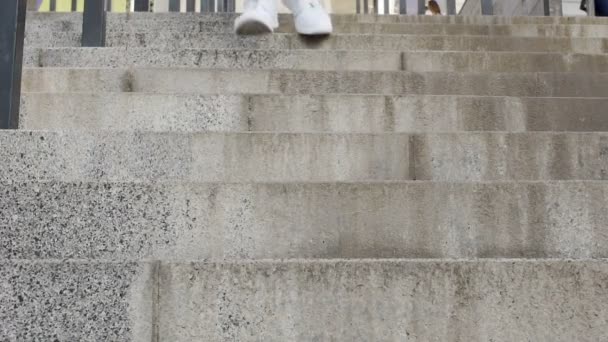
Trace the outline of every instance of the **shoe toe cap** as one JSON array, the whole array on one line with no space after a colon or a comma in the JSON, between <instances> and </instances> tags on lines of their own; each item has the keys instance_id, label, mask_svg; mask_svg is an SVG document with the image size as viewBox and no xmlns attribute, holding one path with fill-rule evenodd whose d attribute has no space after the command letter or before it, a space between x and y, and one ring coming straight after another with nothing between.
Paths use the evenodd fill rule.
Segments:
<instances>
[{"instance_id":1,"label":"shoe toe cap","mask_svg":"<svg viewBox=\"0 0 608 342\"><path fill-rule=\"evenodd\" d=\"M298 33L308 35L321 35L330 34L333 29L330 17L326 11L318 7L316 8L308 8L299 13L295 18L295 25Z\"/></svg>"}]
</instances>

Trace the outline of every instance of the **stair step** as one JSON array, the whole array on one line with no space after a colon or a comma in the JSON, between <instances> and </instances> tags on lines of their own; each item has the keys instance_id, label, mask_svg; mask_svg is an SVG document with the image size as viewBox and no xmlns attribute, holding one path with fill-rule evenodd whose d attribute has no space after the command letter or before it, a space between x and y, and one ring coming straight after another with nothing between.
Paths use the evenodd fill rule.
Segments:
<instances>
[{"instance_id":1,"label":"stair step","mask_svg":"<svg viewBox=\"0 0 608 342\"><path fill-rule=\"evenodd\" d=\"M0 260L0 307L0 339L7 341L135 341L140 342L152 340L153 299L150 279L152 274L149 263L141 262L65 261L14 261Z\"/></svg>"},{"instance_id":2,"label":"stair step","mask_svg":"<svg viewBox=\"0 0 608 342\"><path fill-rule=\"evenodd\" d=\"M172 32L119 33L111 34L107 37L107 46L114 46L180 48L208 48L212 49L229 48L272 49L327 49L350 50L391 50L418 51L422 50L487 51L569 52L586 53L608 53L607 38L575 38L553 37L544 38L526 37L451 36L387 35L353 34L336 34L323 38L308 38L293 34L286 34L276 33L272 35L243 37L232 34L213 34L181 32Z\"/></svg>"},{"instance_id":3,"label":"stair step","mask_svg":"<svg viewBox=\"0 0 608 342\"><path fill-rule=\"evenodd\" d=\"M5 261L0 264L0 286L6 289L0 297L0 337L22 340L51 340L57 336L70 340L80 340L83 330L91 340L137 341L201 341L251 340L252 336L267 341L357 340L378 341L414 339L447 341L458 339L470 341L492 340L499 341L547 339L553 341L602 340L606 339L605 313L608 302L608 263L604 260L518 260L456 261L399 259L350 261L342 260L308 261L303 260L226 263L222 262L172 263L168 262L26 261Z\"/></svg>"},{"instance_id":4,"label":"stair step","mask_svg":"<svg viewBox=\"0 0 608 342\"><path fill-rule=\"evenodd\" d=\"M509 51L583 53L608 53L607 38L574 38L559 36L537 37L444 35L352 34L334 34L328 37L318 38L303 37L292 33L276 33L271 35L253 36L240 36L230 33L223 34L192 31L157 31L140 32L122 31L108 31L106 39L107 46L152 47L166 48L233 49L243 48L254 49L308 49L373 50L433 51L438 50L471 51ZM80 33L74 32L34 31L27 34L25 46L40 47L80 46Z\"/></svg>"},{"instance_id":5,"label":"stair step","mask_svg":"<svg viewBox=\"0 0 608 342\"><path fill-rule=\"evenodd\" d=\"M89 258L118 260L150 258L189 260L224 259L307 258L379 258L402 257L425 258L518 258L522 257L593 258L608 258L608 236L605 232L607 219L608 182L593 181L448 183L444 182L330 183L112 183L20 182L0 182L0 237L0 258L35 259Z\"/></svg>"},{"instance_id":6,"label":"stair step","mask_svg":"<svg viewBox=\"0 0 608 342\"><path fill-rule=\"evenodd\" d=\"M608 27L604 25L584 25L578 24L562 25L537 23L519 24L465 24L443 23L402 23L337 21L333 23L335 33L384 34L446 35L478 35L543 37L556 36L590 38L605 38L608 34ZM203 18L196 20L185 18L139 20L121 19L108 20L107 27L108 32L153 32L164 31L187 32L199 32L208 34L227 33L234 33L234 20L211 20ZM81 20L62 20L34 19L34 23L26 22L27 33L54 32L70 32L79 33L83 30ZM293 20L285 18L274 32L287 33L295 33Z\"/></svg>"},{"instance_id":7,"label":"stair step","mask_svg":"<svg viewBox=\"0 0 608 342\"><path fill-rule=\"evenodd\" d=\"M194 67L237 69L287 69L310 70L352 70L385 71L401 70L419 72L445 71L450 72L608 72L608 54L523 53L519 52L481 52L441 51L409 52L362 50L356 51L318 50L251 50L233 49L223 50L186 49L170 50L151 48L34 48L25 51L25 66L35 67Z\"/></svg>"},{"instance_id":8,"label":"stair step","mask_svg":"<svg viewBox=\"0 0 608 342\"><path fill-rule=\"evenodd\" d=\"M399 96L365 95L216 95L129 93L23 93L22 98L20 124L23 129L48 130L178 131L189 132L214 131L319 132L350 132L369 133L392 132L519 131L608 131L608 98L533 98L466 96L427 96L421 95Z\"/></svg>"},{"instance_id":9,"label":"stair step","mask_svg":"<svg viewBox=\"0 0 608 342\"><path fill-rule=\"evenodd\" d=\"M26 92L144 92L164 93L168 92L222 94L365 94L400 95L404 94L447 95L569 97L607 97L608 73L478 73L436 72L421 73L409 72L276 70L247 70L187 68L42 68L24 68L22 90Z\"/></svg>"},{"instance_id":10,"label":"stair step","mask_svg":"<svg viewBox=\"0 0 608 342\"><path fill-rule=\"evenodd\" d=\"M0 133L0 140L5 147L0 152L3 162L0 179L18 181L32 180L93 181L143 181L227 182L251 181L255 182L405 180L468 181L509 180L608 180L608 133L473 133L415 134L395 133L371 134L285 133L205 133L71 132L45 132L20 131Z\"/></svg>"}]
</instances>

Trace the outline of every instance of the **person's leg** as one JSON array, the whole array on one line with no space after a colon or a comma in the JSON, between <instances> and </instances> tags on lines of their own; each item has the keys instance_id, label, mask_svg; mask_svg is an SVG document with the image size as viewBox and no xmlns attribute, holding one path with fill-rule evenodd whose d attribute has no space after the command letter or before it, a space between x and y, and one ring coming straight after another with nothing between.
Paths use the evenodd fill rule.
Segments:
<instances>
[{"instance_id":1,"label":"person's leg","mask_svg":"<svg viewBox=\"0 0 608 342\"><path fill-rule=\"evenodd\" d=\"M325 35L332 33L332 26L330 16L321 5L320 0L283 0L285 4L293 13L295 26L298 33L306 35ZM235 29L238 34L252 34L267 33L271 32L278 27L278 20L276 0L245 0L244 13L235 20Z\"/></svg>"}]
</instances>

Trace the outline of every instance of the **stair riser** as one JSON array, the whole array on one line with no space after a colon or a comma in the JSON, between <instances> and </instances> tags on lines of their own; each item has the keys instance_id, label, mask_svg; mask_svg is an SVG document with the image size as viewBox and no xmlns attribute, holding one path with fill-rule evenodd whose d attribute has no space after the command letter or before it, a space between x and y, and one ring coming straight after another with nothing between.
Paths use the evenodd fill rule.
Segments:
<instances>
[{"instance_id":1,"label":"stair riser","mask_svg":"<svg viewBox=\"0 0 608 342\"><path fill-rule=\"evenodd\" d=\"M308 49L371 50L432 51L441 50L464 51L514 51L543 52L608 53L608 39L540 38L464 36L402 36L380 35L333 35L327 38L305 38L292 34L276 34L263 37L239 37L231 34L221 35L197 34L164 32L160 33L147 32L140 34L123 33L108 36L107 41L108 46L179 48L236 49L240 48L259 49Z\"/></svg>"},{"instance_id":2,"label":"stair riser","mask_svg":"<svg viewBox=\"0 0 608 342\"><path fill-rule=\"evenodd\" d=\"M557 25L535 24L504 25L423 23L361 23L336 21L334 25L334 33L385 34L434 35L479 35L502 36L543 37L605 38L608 34L608 28L603 25ZM154 31L199 32L205 34L234 33L234 22L230 20L190 20L108 20L107 29L108 33L123 32L150 32ZM81 20L37 20L32 23L27 22L26 32L35 34L43 32L80 33L82 29ZM296 33L292 20L284 20L275 32L286 33Z\"/></svg>"},{"instance_id":3,"label":"stair riser","mask_svg":"<svg viewBox=\"0 0 608 342\"><path fill-rule=\"evenodd\" d=\"M95 341L148 342L153 340L154 300L153 266L144 262L123 262L117 263L105 262L12 262L4 260L0 262L0 314L0 339L6 341Z\"/></svg>"},{"instance_id":4,"label":"stair riser","mask_svg":"<svg viewBox=\"0 0 608 342\"><path fill-rule=\"evenodd\" d=\"M276 33L272 35L260 36L239 37L232 34L217 34L170 31L118 32L112 31L107 33L106 46L123 47L154 47L172 49L180 48L233 49L243 48L254 49L313 49L346 50L368 50L435 51L440 50L463 51L498 51L551 52L560 51L566 53L608 53L608 40L604 38L533 37L435 35L405 35L335 34L327 38L319 39L303 38L293 34ZM27 33L26 46L43 47L80 46L80 34L75 32L62 32L43 31Z\"/></svg>"},{"instance_id":5,"label":"stair riser","mask_svg":"<svg viewBox=\"0 0 608 342\"><path fill-rule=\"evenodd\" d=\"M25 93L22 97L20 125L24 129L52 130L180 131L185 132L217 131L336 132L446 132L469 131L608 131L608 118L606 114L608 99L475 97L461 96L406 96L402 97L359 95L311 96L251 95L245 96L231 95L143 94L133 93L57 94Z\"/></svg>"},{"instance_id":6,"label":"stair riser","mask_svg":"<svg viewBox=\"0 0 608 342\"><path fill-rule=\"evenodd\" d=\"M479 133L439 134L265 134L200 134L82 133L19 132L14 134L5 133L0 136L1 145L6 146L0 153L4 162L0 180L114 181L129 182L137 181L228 182L248 181L259 182L398 180L472 181L506 180L608 180L608 134L578 134L574 133L552 134L531 133L527 134Z\"/></svg>"},{"instance_id":7,"label":"stair riser","mask_svg":"<svg viewBox=\"0 0 608 342\"><path fill-rule=\"evenodd\" d=\"M409 136L405 134L375 135L275 134L200 134L196 135L164 134L117 134L113 132L76 134L43 132L30 134L25 132L0 135L1 146L6 146L0 153L5 163L0 169L9 169L0 176L0 180L37 180L88 181L107 180L124 182L145 181L215 182L224 181L313 181L406 180L414 178L410 175Z\"/></svg>"},{"instance_id":8,"label":"stair riser","mask_svg":"<svg viewBox=\"0 0 608 342\"><path fill-rule=\"evenodd\" d=\"M356 340L400 340L412 335L424 340L459 341L501 341L547 339L552 341L601 340L606 338L604 314L608 298L603 288L608 280L608 267L606 261L457 262L427 261L297 262L277 262L224 264L220 263L127 263L49 262L45 263L7 262L1 266L0 285L7 289L0 299L0 317L5 317L1 338L49 340L59 335L69 340L80 340L84 328L90 340L135 341L190 341L194 339L204 341L249 340L251 336L262 337L265 341Z\"/></svg>"},{"instance_id":9,"label":"stair riser","mask_svg":"<svg viewBox=\"0 0 608 342\"><path fill-rule=\"evenodd\" d=\"M605 97L608 86L608 74L602 73L589 74L555 73L532 74L528 73L416 73L345 71L341 72L323 71L261 70L224 70L181 68L90 69L35 68L23 70L22 91L27 92L145 92L165 93L170 92L209 94L380 94L386 95L397 94L453 95L553 97Z\"/></svg>"},{"instance_id":10,"label":"stair riser","mask_svg":"<svg viewBox=\"0 0 608 342\"><path fill-rule=\"evenodd\" d=\"M289 50L278 51L262 50L182 50L171 52L155 49L27 49L25 57L25 66L37 67L190 67L237 69L280 69L393 71L400 70L422 72L444 71L449 72L608 72L608 55L585 55L581 54L567 55L562 54L465 52L410 52L368 51L329 51Z\"/></svg>"},{"instance_id":11,"label":"stair riser","mask_svg":"<svg viewBox=\"0 0 608 342\"><path fill-rule=\"evenodd\" d=\"M1 258L39 259L60 258L110 259L115 260L150 258L189 260L219 259L322 258L510 258L533 257L569 258L608 258L608 236L604 233L608 215L605 206L608 200L608 184L603 182L493 183L441 183L419 182L376 184L168 184L27 182L23 183L2 183L0 199Z\"/></svg>"}]
</instances>

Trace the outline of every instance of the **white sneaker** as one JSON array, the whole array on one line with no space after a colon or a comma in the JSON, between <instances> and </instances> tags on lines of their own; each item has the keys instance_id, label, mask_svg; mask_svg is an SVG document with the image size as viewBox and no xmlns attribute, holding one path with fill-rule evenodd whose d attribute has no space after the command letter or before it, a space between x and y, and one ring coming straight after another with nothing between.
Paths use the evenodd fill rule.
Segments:
<instances>
[{"instance_id":1,"label":"white sneaker","mask_svg":"<svg viewBox=\"0 0 608 342\"><path fill-rule=\"evenodd\" d=\"M319 0L290 0L289 4L294 16L294 21L296 30L299 34L306 35L327 35L331 33L333 29L330 16L321 4Z\"/></svg>"},{"instance_id":2,"label":"white sneaker","mask_svg":"<svg viewBox=\"0 0 608 342\"><path fill-rule=\"evenodd\" d=\"M237 34L249 35L267 33L272 33L274 29L278 28L278 17L276 0L245 0L244 13L235 20L235 30Z\"/></svg>"}]
</instances>

